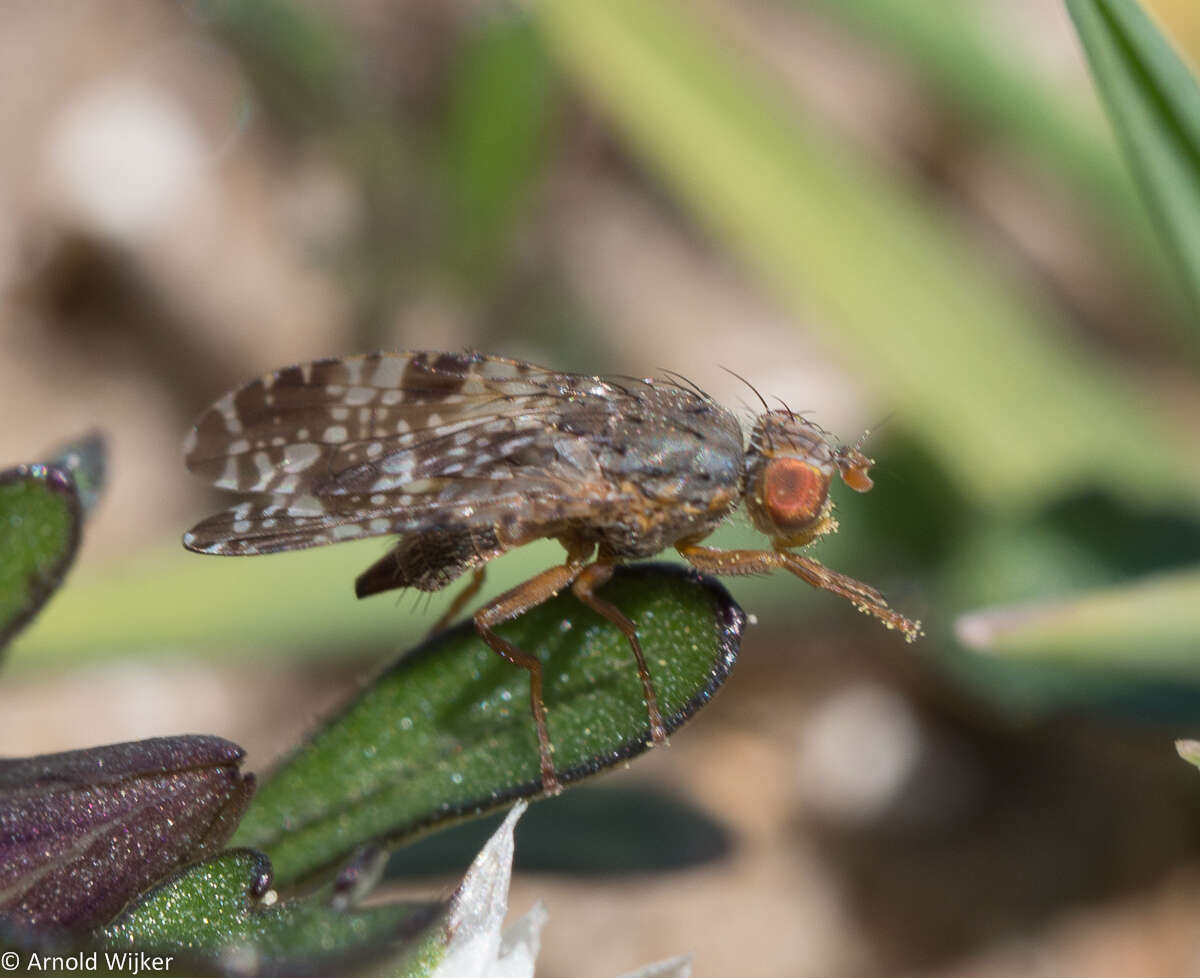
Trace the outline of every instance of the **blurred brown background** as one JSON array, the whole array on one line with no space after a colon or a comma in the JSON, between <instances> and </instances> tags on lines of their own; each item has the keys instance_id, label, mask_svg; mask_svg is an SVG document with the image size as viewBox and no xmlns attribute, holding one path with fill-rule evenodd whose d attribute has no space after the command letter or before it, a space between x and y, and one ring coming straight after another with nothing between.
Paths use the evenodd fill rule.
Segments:
<instances>
[{"instance_id":1,"label":"blurred brown background","mask_svg":"<svg viewBox=\"0 0 1200 978\"><path fill-rule=\"evenodd\" d=\"M180 444L193 416L227 389L284 364L372 349L480 349L585 373L678 371L746 415L747 393L725 365L851 441L879 423L875 493L842 500L842 534L819 552L833 566L879 585L930 633L914 648L794 581L735 582L730 589L756 619L728 688L668 749L531 813L517 845L545 853L513 889L515 911L541 896L551 912L539 975L604 976L689 950L698 976L1172 976L1200 973L1200 784L1170 743L1197 730L1200 700L1189 669L1159 663L1147 638L1145 671L1097 663L982 660L954 639L955 615L973 608L1117 585L1200 556L1195 431L1200 392L1194 321L1108 131L1068 16L1059 4L1023 0L703 3L659 6L357 0L341 3L7 2L0 11L0 460L27 461L91 427L109 436L111 479L68 587L11 656L0 690L0 753L18 755L189 730L239 741L259 770L377 662L435 620L408 601L354 605L349 576L379 553L378 541L249 567L184 555L176 538L218 502L183 471ZM603 844L636 853L669 799L697 817L708 841L670 867L587 875L569 855ZM1150 3L1183 52L1200 52L1200 15L1193 3ZM551 548L493 575L493 590L553 557Z\"/></svg>"}]
</instances>

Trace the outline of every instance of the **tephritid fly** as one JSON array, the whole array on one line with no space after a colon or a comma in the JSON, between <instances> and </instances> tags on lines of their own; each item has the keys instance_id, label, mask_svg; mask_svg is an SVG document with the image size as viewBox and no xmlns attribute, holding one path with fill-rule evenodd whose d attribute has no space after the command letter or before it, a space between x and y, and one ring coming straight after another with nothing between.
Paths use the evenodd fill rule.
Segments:
<instances>
[{"instance_id":1,"label":"tephritid fly","mask_svg":"<svg viewBox=\"0 0 1200 978\"><path fill-rule=\"evenodd\" d=\"M182 538L186 548L207 554L244 555L293 550L371 536L399 534L398 544L356 580L359 598L395 588L442 589L470 569L474 576L442 620L448 620L478 592L488 560L533 540L553 537L566 548L566 560L501 595L474 613L475 628L494 651L530 673L532 710L538 733L543 788L559 791L541 691L541 663L497 635L493 628L567 589L626 634L636 658L654 743L667 738L652 679L632 621L595 593L621 561L649 557L671 546L704 573L738 575L778 568L843 597L912 641L921 627L890 609L879 592L793 551L836 528L829 491L835 473L857 492L871 489L870 461L858 447L835 446L821 429L786 409L767 409L755 421L746 447L737 418L702 391L675 379L625 380L561 373L516 360L475 353L415 352L326 359L277 371L224 396L201 416L185 443L187 467L220 488L256 496L197 525ZM755 527L770 539L770 549L722 551L699 544L743 501Z\"/></svg>"}]
</instances>

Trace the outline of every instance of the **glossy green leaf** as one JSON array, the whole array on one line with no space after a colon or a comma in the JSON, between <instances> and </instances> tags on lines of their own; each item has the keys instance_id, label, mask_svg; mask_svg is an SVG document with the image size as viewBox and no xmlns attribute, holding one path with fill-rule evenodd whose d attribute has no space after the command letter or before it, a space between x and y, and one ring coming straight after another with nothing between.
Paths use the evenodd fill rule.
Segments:
<instances>
[{"instance_id":1,"label":"glossy green leaf","mask_svg":"<svg viewBox=\"0 0 1200 978\"><path fill-rule=\"evenodd\" d=\"M103 481L103 443L99 436L91 436L66 448L53 462L21 465L0 473L0 647L32 619L58 587L77 554L85 511L92 505Z\"/></svg>"},{"instance_id":2,"label":"glossy green leaf","mask_svg":"<svg viewBox=\"0 0 1200 978\"><path fill-rule=\"evenodd\" d=\"M558 2L534 8L553 52L594 102L603 109L633 150L657 171L676 198L829 340L880 394L902 424L979 505L1018 513L1085 483L1099 485L1132 500L1196 508L1200 467L1181 434L1147 392L1138 392L1119 366L1076 341L1051 307L1028 285L999 273L989 255L910 189L820 131L748 62L706 28L699 13L676 1L612 0L606 3Z\"/></svg>"},{"instance_id":3,"label":"glossy green leaf","mask_svg":"<svg viewBox=\"0 0 1200 978\"><path fill-rule=\"evenodd\" d=\"M537 739L530 708L528 674L501 659L466 625L437 636L400 659L268 777L255 798L234 841L268 852L281 882L287 884L325 867L368 842L396 843L441 822L484 812L541 791ZM632 653L621 631L588 611L568 592L497 629L502 636L544 662L545 698L557 772L566 784L645 751L649 723ZM636 623L668 728L674 730L713 696L735 661L744 616L721 586L666 565L642 565L621 569L602 593Z\"/></svg>"},{"instance_id":4,"label":"glossy green leaf","mask_svg":"<svg viewBox=\"0 0 1200 978\"><path fill-rule=\"evenodd\" d=\"M440 922L444 903L386 903L365 907L348 906L333 886L297 898L280 901L270 887L270 864L259 852L234 849L186 870L148 893L97 936L102 947L110 954L137 950L173 953L192 965L228 965L235 961L237 975L308 975L409 974L400 964L426 955L444 942ZM391 962L385 973L379 966L384 961Z\"/></svg>"},{"instance_id":5,"label":"glossy green leaf","mask_svg":"<svg viewBox=\"0 0 1200 978\"><path fill-rule=\"evenodd\" d=\"M1200 87L1187 66L1135 0L1068 0L1068 6L1086 50L1093 74L1117 132L1160 229L1171 250L1200 309L1200 223L1195 219L1200 210Z\"/></svg>"}]
</instances>

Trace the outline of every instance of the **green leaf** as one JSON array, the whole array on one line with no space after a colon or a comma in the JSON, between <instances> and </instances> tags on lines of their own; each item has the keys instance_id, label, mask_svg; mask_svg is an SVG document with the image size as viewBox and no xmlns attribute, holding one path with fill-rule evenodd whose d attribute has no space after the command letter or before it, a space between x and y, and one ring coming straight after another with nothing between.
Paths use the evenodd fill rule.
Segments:
<instances>
[{"instance_id":1,"label":"green leaf","mask_svg":"<svg viewBox=\"0 0 1200 978\"><path fill-rule=\"evenodd\" d=\"M491 810L541 791L537 739L530 708L528 674L501 659L466 625L435 637L400 659L264 781L233 841L267 852L283 885L304 878L369 842L398 843L434 825ZM497 629L503 637L543 661L548 722L560 779L568 784L645 751L649 737L647 715L632 653L620 630L588 611L568 592ZM641 565L621 569L602 593L636 623L668 728L675 730L714 694L735 662L744 616L719 584L666 565Z\"/></svg>"},{"instance_id":2,"label":"green leaf","mask_svg":"<svg viewBox=\"0 0 1200 978\"><path fill-rule=\"evenodd\" d=\"M1068 0L1068 7L1084 45L1094 77L1127 156L1160 229L1175 258L1199 310L1200 302L1200 205L1200 88L1187 66L1135 0Z\"/></svg>"},{"instance_id":3,"label":"green leaf","mask_svg":"<svg viewBox=\"0 0 1200 978\"><path fill-rule=\"evenodd\" d=\"M97 936L102 947L114 953L136 950L175 953L191 964L228 965L232 960L240 963L239 975L274 974L349 975L382 961L392 961L392 974L398 961L428 954L427 944L443 944L440 923L445 903L387 903L364 908L345 906L336 888L328 886L301 898L279 902L270 887L271 866L262 854L246 850L233 850L192 867L148 893Z\"/></svg>"},{"instance_id":4,"label":"green leaf","mask_svg":"<svg viewBox=\"0 0 1200 978\"><path fill-rule=\"evenodd\" d=\"M84 514L94 501L103 479L103 443L99 436L90 436L66 448L53 462L22 465L0 473L0 648L28 623L60 585L77 553Z\"/></svg>"},{"instance_id":5,"label":"green leaf","mask_svg":"<svg viewBox=\"0 0 1200 978\"><path fill-rule=\"evenodd\" d=\"M999 273L990 257L918 194L806 121L801 111L704 25L695 8L673 1L612 0L604 3L549 3L533 7L552 51L678 200L724 244L852 362L904 425L975 503L998 511L1021 512L1087 483L1102 486L1130 500L1196 508L1200 470L1186 440L1148 391L1138 391L1119 365L1076 341L1050 304L1028 285Z\"/></svg>"}]
</instances>

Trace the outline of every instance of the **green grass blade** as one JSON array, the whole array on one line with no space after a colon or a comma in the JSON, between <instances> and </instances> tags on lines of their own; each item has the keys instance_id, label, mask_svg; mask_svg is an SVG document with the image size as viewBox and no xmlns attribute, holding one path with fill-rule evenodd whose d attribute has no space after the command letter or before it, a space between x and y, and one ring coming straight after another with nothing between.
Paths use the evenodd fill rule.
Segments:
<instances>
[{"instance_id":1,"label":"green grass blade","mask_svg":"<svg viewBox=\"0 0 1200 978\"><path fill-rule=\"evenodd\" d=\"M746 61L718 42L681 3L614 0L604 3L556 3L535 8L552 51L590 97L607 113L631 147L657 171L678 200L790 303L792 309L811 318L874 385L898 418L979 505L1018 512L1089 483L1131 500L1195 508L1200 467L1153 399L1136 390L1116 365L1076 341L1029 287L1004 279L954 226L867 162L816 131Z\"/></svg>"},{"instance_id":2,"label":"green grass blade","mask_svg":"<svg viewBox=\"0 0 1200 978\"><path fill-rule=\"evenodd\" d=\"M436 619L437 610L452 600L452 590L435 596L428 609L411 593L392 592L358 601L353 590L354 577L383 554L389 543L372 540L304 551L249 558L210 557L186 552L177 540L122 561L82 571L49 614L40 618L15 644L8 665L14 672L55 668L116 655L169 656L187 648L214 660L244 655L249 647L270 654L312 658L382 646L402 647L418 640ZM487 595L517 584L563 558L557 543L532 544L489 565Z\"/></svg>"},{"instance_id":3,"label":"green grass blade","mask_svg":"<svg viewBox=\"0 0 1200 978\"><path fill-rule=\"evenodd\" d=\"M454 217L454 241L459 252L456 257L466 280L477 286L494 272L494 266L501 260L513 218L546 163L547 135L555 103L552 71L532 26L523 18L496 17L487 19L482 28L468 38L454 64L454 76L447 112L447 137L443 174Z\"/></svg>"},{"instance_id":4,"label":"green grass blade","mask_svg":"<svg viewBox=\"0 0 1200 978\"><path fill-rule=\"evenodd\" d=\"M1158 281L1170 274L1162 249L1132 179L1116 152L1099 113L1082 112L1074 93L1064 94L1029 73L1026 53L988 34L988 21L969 5L912 3L908 0L857 0L852 4L835 0L815 0L821 12L902 59L907 67L920 76L944 104L991 140L999 139L1049 168L1122 238L1131 260L1146 262Z\"/></svg>"},{"instance_id":5,"label":"green grass blade","mask_svg":"<svg viewBox=\"0 0 1200 978\"><path fill-rule=\"evenodd\" d=\"M1070 600L980 610L960 617L956 630L961 641L970 648L1002 656L1099 669L1117 669L1146 676L1173 677L1193 682L1200 676L1200 614L1200 568L1159 574L1133 583L1093 591Z\"/></svg>"},{"instance_id":6,"label":"green grass blade","mask_svg":"<svg viewBox=\"0 0 1200 978\"><path fill-rule=\"evenodd\" d=\"M1196 305L1200 309L1200 201L1200 88L1192 72L1134 0L1068 0L1068 6L1087 54L1097 86L1154 217L1177 262Z\"/></svg>"},{"instance_id":7,"label":"green grass blade","mask_svg":"<svg viewBox=\"0 0 1200 978\"><path fill-rule=\"evenodd\" d=\"M1199 768L1200 768L1200 741L1192 740L1178 740L1176 743L1176 748L1181 758Z\"/></svg>"},{"instance_id":8,"label":"green grass blade","mask_svg":"<svg viewBox=\"0 0 1200 978\"><path fill-rule=\"evenodd\" d=\"M221 558L188 553L174 540L140 554L79 570L51 608L15 641L6 667L14 674L51 670L121 656L150 660L189 652L212 662L244 657L249 649L259 658L328 659L379 648L404 648L420 640L463 584L459 583L436 595L391 592L358 601L353 592L354 577L381 556L389 544L378 540L351 542L306 551L248 558ZM789 575L781 573L730 581L731 591L758 614L793 614L801 601L818 613L854 619L854 612L830 595L816 593ZM544 541L527 545L488 564L487 585L473 608L563 559L560 545ZM848 506L840 533L823 541L814 556L852 575L866 574L860 554L878 545L877 532L856 523ZM728 548L760 546L763 537L746 527L728 523L710 542Z\"/></svg>"},{"instance_id":9,"label":"green grass blade","mask_svg":"<svg viewBox=\"0 0 1200 978\"><path fill-rule=\"evenodd\" d=\"M490 810L541 791L536 732L529 707L529 674L501 659L466 625L437 636L400 659L268 777L260 788L233 841L267 852L284 885L326 867L369 841L396 844L434 825ZM498 629L511 643L543 660L546 704L556 768L563 783L575 781L644 751L649 736L646 709L631 649L621 632L566 593ZM621 570L602 592L636 623L667 727L676 729L715 693L735 661L743 615L721 586L669 566L643 565Z\"/></svg>"}]
</instances>

